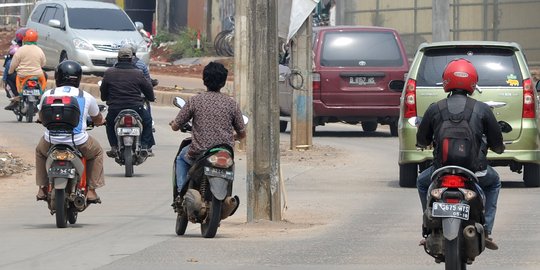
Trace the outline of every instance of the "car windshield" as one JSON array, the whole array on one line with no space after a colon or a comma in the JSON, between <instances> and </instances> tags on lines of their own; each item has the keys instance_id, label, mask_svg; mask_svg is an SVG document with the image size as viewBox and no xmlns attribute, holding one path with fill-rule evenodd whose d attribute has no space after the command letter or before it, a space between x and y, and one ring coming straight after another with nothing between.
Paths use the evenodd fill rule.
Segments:
<instances>
[{"instance_id":1,"label":"car windshield","mask_svg":"<svg viewBox=\"0 0 540 270\"><path fill-rule=\"evenodd\" d=\"M365 67L379 67L402 66L404 61L401 55L399 47L396 38L393 33L389 32L345 32L332 32L324 34L324 40L320 62L322 66Z\"/></svg>"},{"instance_id":2,"label":"car windshield","mask_svg":"<svg viewBox=\"0 0 540 270\"><path fill-rule=\"evenodd\" d=\"M118 9L82 8L68 8L69 26L75 29L94 29L116 31L134 31L135 27L127 15L122 10Z\"/></svg>"},{"instance_id":3,"label":"car windshield","mask_svg":"<svg viewBox=\"0 0 540 270\"><path fill-rule=\"evenodd\" d=\"M442 86L442 75L446 66L451 60L459 58L464 58L470 61L474 65L477 70L479 78L478 86L520 86L522 83L522 76L519 65L513 50L504 48L466 47L459 48L442 48L430 49L425 52L417 74L417 86Z\"/></svg>"}]
</instances>

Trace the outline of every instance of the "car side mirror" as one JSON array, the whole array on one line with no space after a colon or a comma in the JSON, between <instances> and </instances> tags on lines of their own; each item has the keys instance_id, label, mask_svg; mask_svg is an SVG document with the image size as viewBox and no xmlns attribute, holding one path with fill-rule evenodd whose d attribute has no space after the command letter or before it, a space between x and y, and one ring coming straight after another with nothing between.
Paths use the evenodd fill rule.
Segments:
<instances>
[{"instance_id":1,"label":"car side mirror","mask_svg":"<svg viewBox=\"0 0 540 270\"><path fill-rule=\"evenodd\" d=\"M136 21L138 22L135 22L136 29L139 31L144 28L144 24L142 22Z\"/></svg>"},{"instance_id":2,"label":"car side mirror","mask_svg":"<svg viewBox=\"0 0 540 270\"><path fill-rule=\"evenodd\" d=\"M181 108L185 105L186 101L180 97L175 97L173 100L173 105L174 105L179 108Z\"/></svg>"},{"instance_id":3,"label":"car side mirror","mask_svg":"<svg viewBox=\"0 0 540 270\"><path fill-rule=\"evenodd\" d=\"M55 19L52 19L48 21L48 25L54 28L61 28L61 22L59 20Z\"/></svg>"},{"instance_id":4,"label":"car side mirror","mask_svg":"<svg viewBox=\"0 0 540 270\"><path fill-rule=\"evenodd\" d=\"M498 121L498 123L501 129L501 132L506 133L508 133L512 131L512 127L507 122L503 121Z\"/></svg>"},{"instance_id":5,"label":"car side mirror","mask_svg":"<svg viewBox=\"0 0 540 270\"><path fill-rule=\"evenodd\" d=\"M392 80L389 84L389 88L392 90L397 92L401 92L403 89L405 85L405 81L401 80Z\"/></svg>"}]
</instances>

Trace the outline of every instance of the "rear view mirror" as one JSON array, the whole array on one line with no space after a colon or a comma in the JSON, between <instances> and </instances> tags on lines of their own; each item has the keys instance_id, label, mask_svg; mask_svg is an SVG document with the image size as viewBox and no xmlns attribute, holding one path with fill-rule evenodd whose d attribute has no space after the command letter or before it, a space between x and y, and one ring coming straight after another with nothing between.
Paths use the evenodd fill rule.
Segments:
<instances>
[{"instance_id":1,"label":"rear view mirror","mask_svg":"<svg viewBox=\"0 0 540 270\"><path fill-rule=\"evenodd\" d=\"M135 22L136 29L140 31L140 30L144 28L144 26L142 22L136 21L138 22Z\"/></svg>"},{"instance_id":2,"label":"rear view mirror","mask_svg":"<svg viewBox=\"0 0 540 270\"><path fill-rule=\"evenodd\" d=\"M59 20L55 19L52 19L48 21L48 25L54 28L61 28L61 22Z\"/></svg>"},{"instance_id":3,"label":"rear view mirror","mask_svg":"<svg viewBox=\"0 0 540 270\"><path fill-rule=\"evenodd\" d=\"M179 108L183 108L181 107L185 106L186 101L180 97L175 97L173 100L173 105L174 105Z\"/></svg>"},{"instance_id":4,"label":"rear view mirror","mask_svg":"<svg viewBox=\"0 0 540 270\"><path fill-rule=\"evenodd\" d=\"M392 90L397 92L401 92L403 90L405 83L403 80L392 80L389 84L389 88Z\"/></svg>"},{"instance_id":5,"label":"rear view mirror","mask_svg":"<svg viewBox=\"0 0 540 270\"><path fill-rule=\"evenodd\" d=\"M512 131L512 128L507 122L503 121L499 121L498 123L500 127L502 132L504 133L508 133Z\"/></svg>"}]
</instances>

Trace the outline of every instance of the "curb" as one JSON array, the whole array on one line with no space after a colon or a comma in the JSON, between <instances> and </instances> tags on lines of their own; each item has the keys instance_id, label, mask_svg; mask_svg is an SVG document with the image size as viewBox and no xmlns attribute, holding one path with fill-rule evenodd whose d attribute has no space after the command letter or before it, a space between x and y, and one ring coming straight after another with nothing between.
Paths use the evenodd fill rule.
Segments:
<instances>
[{"instance_id":1,"label":"curb","mask_svg":"<svg viewBox=\"0 0 540 270\"><path fill-rule=\"evenodd\" d=\"M162 91L158 91L154 90L155 96L155 100L152 104L163 106L168 106L173 107L173 101L174 97L180 97L187 100L192 96L197 95L197 93L184 93L176 92ZM99 86L94 84L85 83L81 83L79 88L93 95L100 102L100 93ZM54 81L48 81L46 89L51 89L55 87Z\"/></svg>"}]
</instances>

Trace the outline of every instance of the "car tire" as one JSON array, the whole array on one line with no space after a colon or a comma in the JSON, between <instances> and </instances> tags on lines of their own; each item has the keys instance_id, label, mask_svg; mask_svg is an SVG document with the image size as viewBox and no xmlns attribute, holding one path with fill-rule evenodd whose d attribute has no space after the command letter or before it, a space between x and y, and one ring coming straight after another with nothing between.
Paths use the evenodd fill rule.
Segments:
<instances>
[{"instance_id":1,"label":"car tire","mask_svg":"<svg viewBox=\"0 0 540 270\"><path fill-rule=\"evenodd\" d=\"M528 164L524 164L524 172L523 177L524 183L526 187L540 187L540 165L538 164L530 163Z\"/></svg>"},{"instance_id":2,"label":"car tire","mask_svg":"<svg viewBox=\"0 0 540 270\"><path fill-rule=\"evenodd\" d=\"M398 125L396 121L394 122L392 122L389 124L390 128L390 132L391 136L396 137L398 136Z\"/></svg>"},{"instance_id":3,"label":"car tire","mask_svg":"<svg viewBox=\"0 0 540 270\"><path fill-rule=\"evenodd\" d=\"M288 122L286 121L280 121L280 132L285 132L287 128Z\"/></svg>"},{"instance_id":4,"label":"car tire","mask_svg":"<svg viewBox=\"0 0 540 270\"><path fill-rule=\"evenodd\" d=\"M368 132L372 132L376 131L378 123L374 121L364 121L361 123L363 130L363 131Z\"/></svg>"},{"instance_id":5,"label":"car tire","mask_svg":"<svg viewBox=\"0 0 540 270\"><path fill-rule=\"evenodd\" d=\"M408 188L416 187L416 183L418 172L418 166L415 162L410 164L400 164L399 167L399 186L402 187L410 187Z\"/></svg>"}]
</instances>

